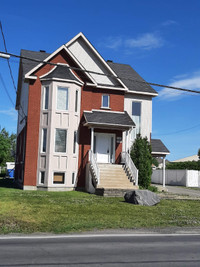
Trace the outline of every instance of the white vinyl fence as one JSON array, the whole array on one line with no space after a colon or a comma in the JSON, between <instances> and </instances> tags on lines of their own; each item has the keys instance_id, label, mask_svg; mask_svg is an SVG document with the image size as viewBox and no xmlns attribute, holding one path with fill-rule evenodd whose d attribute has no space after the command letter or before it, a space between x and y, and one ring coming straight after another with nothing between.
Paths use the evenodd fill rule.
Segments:
<instances>
[{"instance_id":1,"label":"white vinyl fence","mask_svg":"<svg viewBox=\"0 0 200 267\"><path fill-rule=\"evenodd\" d=\"M165 173L165 184L168 185L182 186L191 187L200 187L200 171L194 170L166 170ZM152 174L151 182L157 184L161 184L163 183L162 179L162 170L154 170Z\"/></svg>"}]
</instances>

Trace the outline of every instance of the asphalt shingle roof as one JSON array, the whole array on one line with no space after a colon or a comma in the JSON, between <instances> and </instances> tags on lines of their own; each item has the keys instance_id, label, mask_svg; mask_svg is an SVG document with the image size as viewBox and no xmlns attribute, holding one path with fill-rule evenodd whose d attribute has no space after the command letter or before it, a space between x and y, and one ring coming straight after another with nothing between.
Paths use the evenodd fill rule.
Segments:
<instances>
[{"instance_id":1,"label":"asphalt shingle roof","mask_svg":"<svg viewBox=\"0 0 200 267\"><path fill-rule=\"evenodd\" d=\"M170 153L170 152L160 139L151 139L152 152L154 153L157 152L164 153L168 153L166 154Z\"/></svg>"},{"instance_id":2,"label":"asphalt shingle roof","mask_svg":"<svg viewBox=\"0 0 200 267\"><path fill-rule=\"evenodd\" d=\"M112 112L106 111L95 111L89 112L85 111L84 114L86 121L86 123L96 125L100 125L104 124L105 125L110 125L121 128L126 127L126 128L130 128L135 126L135 124L131 118L126 111L123 113Z\"/></svg>"},{"instance_id":3,"label":"asphalt shingle roof","mask_svg":"<svg viewBox=\"0 0 200 267\"><path fill-rule=\"evenodd\" d=\"M118 76L119 76L123 83L127 86L129 90L134 91L141 92L146 93L144 92L157 94L157 93L149 84L145 83L140 83L136 81L146 82L145 81L130 65L125 64L115 63L108 61L107 63L117 75Z\"/></svg>"},{"instance_id":4,"label":"asphalt shingle roof","mask_svg":"<svg viewBox=\"0 0 200 267\"><path fill-rule=\"evenodd\" d=\"M59 65L61 66L57 66L54 70L44 77L44 79L58 78L62 79L73 80L80 82L72 73L69 68L65 67L67 66Z\"/></svg>"}]
</instances>

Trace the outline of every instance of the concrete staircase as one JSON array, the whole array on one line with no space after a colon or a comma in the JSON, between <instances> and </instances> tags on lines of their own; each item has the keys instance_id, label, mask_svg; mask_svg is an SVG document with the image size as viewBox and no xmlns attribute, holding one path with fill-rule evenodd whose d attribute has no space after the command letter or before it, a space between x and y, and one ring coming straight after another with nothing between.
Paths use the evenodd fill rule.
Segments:
<instances>
[{"instance_id":1,"label":"concrete staircase","mask_svg":"<svg viewBox=\"0 0 200 267\"><path fill-rule=\"evenodd\" d=\"M97 187L96 190L96 194L106 196L123 196L126 192L131 190L138 189L138 187L133 185L133 182L130 181L127 176L123 165L111 164L98 164L98 166L100 170L100 182Z\"/></svg>"}]
</instances>

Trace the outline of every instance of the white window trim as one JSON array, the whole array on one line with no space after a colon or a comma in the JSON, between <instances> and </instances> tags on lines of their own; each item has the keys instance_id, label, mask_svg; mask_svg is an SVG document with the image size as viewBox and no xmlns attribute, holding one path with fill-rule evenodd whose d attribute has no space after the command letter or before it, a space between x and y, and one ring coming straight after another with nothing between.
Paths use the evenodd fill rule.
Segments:
<instances>
[{"instance_id":1,"label":"white window trim","mask_svg":"<svg viewBox=\"0 0 200 267\"><path fill-rule=\"evenodd\" d=\"M67 146L68 134L68 130L67 129L59 128L55 128L54 135L54 152L57 156L57 154L62 154L63 155L67 153ZM57 152L55 151L56 145L56 130L65 130L66 132L66 141L65 139L66 143L66 151L64 152Z\"/></svg>"},{"instance_id":2,"label":"white window trim","mask_svg":"<svg viewBox=\"0 0 200 267\"><path fill-rule=\"evenodd\" d=\"M41 147L40 152L44 154L47 153L47 128L42 128L41 141ZM46 151L43 151L43 144L44 138L43 140L44 134L44 130L46 130Z\"/></svg>"},{"instance_id":3,"label":"white window trim","mask_svg":"<svg viewBox=\"0 0 200 267\"><path fill-rule=\"evenodd\" d=\"M69 90L70 92L69 88L70 87L68 87L57 85L56 90L56 108L55 106L56 111L63 112L69 112L69 102L70 104L69 97L69 93L70 95ZM67 89L67 97L68 95L67 104L67 109L58 109L57 107L58 93L58 88Z\"/></svg>"},{"instance_id":4,"label":"white window trim","mask_svg":"<svg viewBox=\"0 0 200 267\"><path fill-rule=\"evenodd\" d=\"M132 114L132 104L133 102L138 103L140 103L141 104L140 111L140 135L142 130L142 129L141 125L142 126L142 101L138 100L132 100L131 103L131 119L133 115ZM130 135L130 140L133 141L136 139L132 137L132 132L135 128L136 129L136 126L134 129L133 127L131 132Z\"/></svg>"},{"instance_id":5,"label":"white window trim","mask_svg":"<svg viewBox=\"0 0 200 267\"><path fill-rule=\"evenodd\" d=\"M43 87L43 97L42 106L42 110L48 110L49 108L49 97L50 89L49 85L47 85ZM47 87L49 91L48 94L48 108L45 108L45 99L46 93L46 89Z\"/></svg>"},{"instance_id":6,"label":"white window trim","mask_svg":"<svg viewBox=\"0 0 200 267\"><path fill-rule=\"evenodd\" d=\"M106 109L110 109L110 95L108 94L102 94L101 104L101 108ZM107 107L103 106L103 98L104 96L108 96L108 106Z\"/></svg>"}]
</instances>

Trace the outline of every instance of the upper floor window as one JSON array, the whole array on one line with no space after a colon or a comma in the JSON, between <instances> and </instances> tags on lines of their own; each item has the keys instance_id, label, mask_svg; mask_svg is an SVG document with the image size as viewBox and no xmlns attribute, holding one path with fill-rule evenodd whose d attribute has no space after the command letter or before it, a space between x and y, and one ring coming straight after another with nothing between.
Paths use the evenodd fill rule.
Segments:
<instances>
[{"instance_id":1,"label":"upper floor window","mask_svg":"<svg viewBox=\"0 0 200 267\"><path fill-rule=\"evenodd\" d=\"M76 90L75 97L75 112L79 111L78 110L78 90Z\"/></svg>"},{"instance_id":2,"label":"upper floor window","mask_svg":"<svg viewBox=\"0 0 200 267\"><path fill-rule=\"evenodd\" d=\"M55 152L62 152L62 153L66 152L66 148L67 130L61 129L56 129L55 136Z\"/></svg>"},{"instance_id":3,"label":"upper floor window","mask_svg":"<svg viewBox=\"0 0 200 267\"><path fill-rule=\"evenodd\" d=\"M68 88L62 87L58 87L57 90L57 109L60 110L68 110Z\"/></svg>"},{"instance_id":4,"label":"upper floor window","mask_svg":"<svg viewBox=\"0 0 200 267\"><path fill-rule=\"evenodd\" d=\"M46 110L48 109L49 105L49 87L47 86L48 87L44 87L43 94L43 109Z\"/></svg>"},{"instance_id":5,"label":"upper floor window","mask_svg":"<svg viewBox=\"0 0 200 267\"><path fill-rule=\"evenodd\" d=\"M42 130L42 139L41 152L45 152L44 153L46 152L47 144L47 129L45 128L43 129Z\"/></svg>"},{"instance_id":6,"label":"upper floor window","mask_svg":"<svg viewBox=\"0 0 200 267\"><path fill-rule=\"evenodd\" d=\"M136 126L137 127L133 128L131 138L132 136L132 140L134 140L136 138L137 134L141 133L141 102L132 102L132 118L133 120L136 125Z\"/></svg>"},{"instance_id":7,"label":"upper floor window","mask_svg":"<svg viewBox=\"0 0 200 267\"><path fill-rule=\"evenodd\" d=\"M110 104L110 96L108 95L102 95L102 107L105 108L109 108Z\"/></svg>"}]
</instances>

